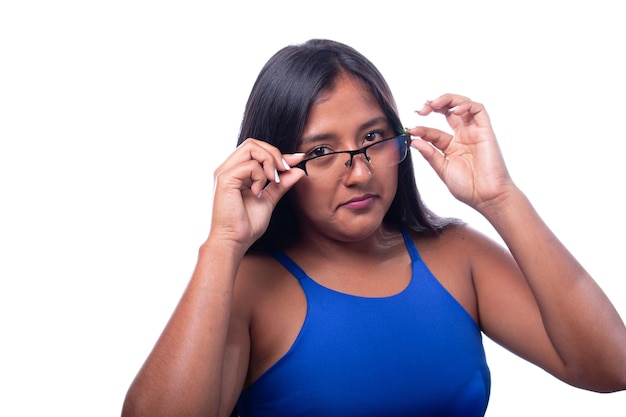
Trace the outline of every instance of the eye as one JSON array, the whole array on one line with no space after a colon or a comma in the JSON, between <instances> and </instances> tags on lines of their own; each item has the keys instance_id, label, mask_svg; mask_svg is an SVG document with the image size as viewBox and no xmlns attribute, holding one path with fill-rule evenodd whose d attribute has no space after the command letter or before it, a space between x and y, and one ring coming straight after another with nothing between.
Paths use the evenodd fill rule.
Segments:
<instances>
[{"instance_id":1,"label":"eye","mask_svg":"<svg viewBox=\"0 0 626 417\"><path fill-rule=\"evenodd\" d=\"M375 130L370 132L365 135L364 140L366 142L374 142L379 141L384 139L384 131L380 130Z\"/></svg>"},{"instance_id":2,"label":"eye","mask_svg":"<svg viewBox=\"0 0 626 417\"><path fill-rule=\"evenodd\" d=\"M310 158L312 158L322 156L333 152L329 147L325 146L318 146L305 153L305 159Z\"/></svg>"}]
</instances>

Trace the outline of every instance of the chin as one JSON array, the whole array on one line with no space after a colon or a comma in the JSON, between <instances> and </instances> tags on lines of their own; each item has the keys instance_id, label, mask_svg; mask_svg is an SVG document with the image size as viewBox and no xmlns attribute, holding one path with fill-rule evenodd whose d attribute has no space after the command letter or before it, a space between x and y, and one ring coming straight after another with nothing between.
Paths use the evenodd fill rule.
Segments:
<instances>
[{"instance_id":1,"label":"chin","mask_svg":"<svg viewBox=\"0 0 626 417\"><path fill-rule=\"evenodd\" d=\"M330 230L330 234L336 239L348 243L354 243L365 240L380 232L384 227L382 218L373 219L358 218L345 222L341 222L340 226L334 227Z\"/></svg>"}]
</instances>

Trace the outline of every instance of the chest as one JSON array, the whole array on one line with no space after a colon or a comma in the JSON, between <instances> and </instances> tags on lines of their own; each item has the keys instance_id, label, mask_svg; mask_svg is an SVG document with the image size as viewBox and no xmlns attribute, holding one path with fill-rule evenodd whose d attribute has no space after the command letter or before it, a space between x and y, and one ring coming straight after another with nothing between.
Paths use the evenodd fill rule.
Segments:
<instances>
[{"instance_id":1,"label":"chest","mask_svg":"<svg viewBox=\"0 0 626 417\"><path fill-rule=\"evenodd\" d=\"M447 415L451 398L463 398L458 394L463 391L470 402L475 402L479 415L488 395L488 379L479 329L464 309L432 275L423 267L422 274L413 274L410 284L401 293L388 297L359 297L330 290L311 280L301 281L306 309L296 336L283 355L264 371L242 396L243 403L251 407L270 408L272 400L284 404L285 396L294 404L315 404L317 415L358 415L353 407L358 404L372 415L388 415L390 403L399 411L419 410Z\"/></svg>"},{"instance_id":2,"label":"chest","mask_svg":"<svg viewBox=\"0 0 626 417\"><path fill-rule=\"evenodd\" d=\"M293 274L282 268L283 274L275 277L275 284L263 288L256 298L251 328L251 358L246 385L250 384L257 379L289 350L299 335L308 312L309 303L301 285ZM316 274L314 282L320 288L333 293L374 299L389 297L404 291L412 280L413 268L410 260L390 266L380 267L351 274L331 273ZM424 250L424 260L420 261L421 272L430 275L427 281L438 285L448 297L454 299L476 323L478 319L476 298L469 271L464 262L455 261L437 256L430 256L428 250Z\"/></svg>"}]
</instances>

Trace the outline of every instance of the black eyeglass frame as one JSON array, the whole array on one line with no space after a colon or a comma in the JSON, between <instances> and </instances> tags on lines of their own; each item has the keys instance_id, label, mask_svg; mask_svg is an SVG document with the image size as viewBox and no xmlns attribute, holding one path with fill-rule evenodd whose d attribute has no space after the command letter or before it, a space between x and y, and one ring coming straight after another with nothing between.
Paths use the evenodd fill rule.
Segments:
<instances>
[{"instance_id":1,"label":"black eyeglass frame","mask_svg":"<svg viewBox=\"0 0 626 417\"><path fill-rule=\"evenodd\" d=\"M306 162L331 155L342 154L350 154L350 159L345 162L346 169L352 165L353 157L362 153L365 157L366 161L370 162L371 158L367 154L367 150L371 147L387 141L402 139L406 149L404 157L398 161L398 165L405 159L409 149L411 141L411 134L406 132L405 133L370 144L360 149L354 150L337 151L309 158L302 161L294 166L303 170L308 177L308 173L306 167Z\"/></svg>"}]
</instances>

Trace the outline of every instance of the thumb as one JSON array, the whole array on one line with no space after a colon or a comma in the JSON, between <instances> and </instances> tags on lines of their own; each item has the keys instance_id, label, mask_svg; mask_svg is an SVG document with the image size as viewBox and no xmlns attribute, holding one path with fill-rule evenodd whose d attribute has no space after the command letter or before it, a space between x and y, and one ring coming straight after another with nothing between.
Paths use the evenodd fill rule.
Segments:
<instances>
[{"instance_id":1,"label":"thumb","mask_svg":"<svg viewBox=\"0 0 626 417\"><path fill-rule=\"evenodd\" d=\"M263 198L269 200L275 208L278 202L287 192L290 189L301 179L306 176L305 172L303 170L294 168L281 173L279 178L281 182L270 182L262 191L259 198Z\"/></svg>"},{"instance_id":2,"label":"thumb","mask_svg":"<svg viewBox=\"0 0 626 417\"><path fill-rule=\"evenodd\" d=\"M429 142L419 138L417 139L412 139L411 146L418 150L424 158L431 166L439 176L439 177L443 178L443 174L445 165L447 161L445 156L442 152Z\"/></svg>"}]
</instances>

